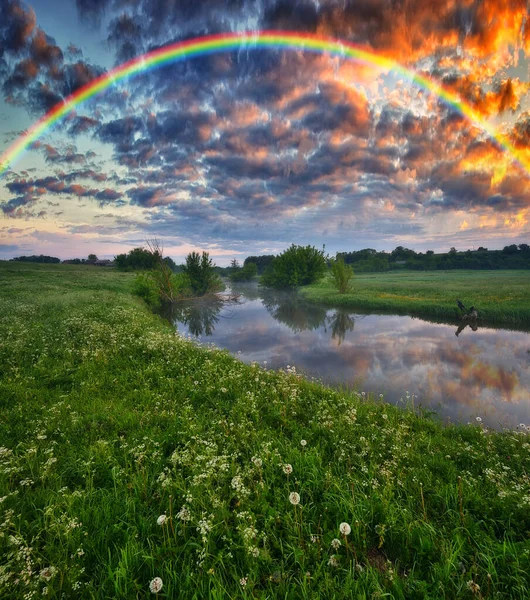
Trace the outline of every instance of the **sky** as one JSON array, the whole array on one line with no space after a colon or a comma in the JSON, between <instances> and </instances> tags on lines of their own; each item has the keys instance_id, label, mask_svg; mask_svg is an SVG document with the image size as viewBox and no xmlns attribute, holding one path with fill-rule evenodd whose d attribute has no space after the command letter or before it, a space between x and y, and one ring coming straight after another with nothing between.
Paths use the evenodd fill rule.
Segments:
<instances>
[{"instance_id":1,"label":"sky","mask_svg":"<svg viewBox=\"0 0 530 600\"><path fill-rule=\"evenodd\" d=\"M251 48L246 48L194 58L142 73L112 86L78 107L45 133L0 176L0 260L33 253L80 259L91 253L107 259L158 238L166 253L180 263L191 250L208 251L219 266L252 255L280 253L292 243L322 247L330 254L367 248L389 251L400 245L422 252L501 247L530 242L530 174L482 128L394 70L298 49ZM200 0L45 0L0 0L0 155L39 118L78 89L127 60L172 43L214 33L287 29L351 42L433 80L466 102L530 162L530 2L523 0Z\"/></svg>"}]
</instances>

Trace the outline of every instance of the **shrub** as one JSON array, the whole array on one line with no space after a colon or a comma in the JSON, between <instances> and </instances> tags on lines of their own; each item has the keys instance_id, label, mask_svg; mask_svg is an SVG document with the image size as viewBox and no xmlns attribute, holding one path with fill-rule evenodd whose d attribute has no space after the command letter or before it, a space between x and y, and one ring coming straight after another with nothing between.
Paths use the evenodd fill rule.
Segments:
<instances>
[{"instance_id":1,"label":"shrub","mask_svg":"<svg viewBox=\"0 0 530 600\"><path fill-rule=\"evenodd\" d=\"M152 276L148 273L138 273L133 283L133 293L141 298L150 306L154 308L159 307L161 303L160 298L159 291L156 283Z\"/></svg>"},{"instance_id":2,"label":"shrub","mask_svg":"<svg viewBox=\"0 0 530 600\"><path fill-rule=\"evenodd\" d=\"M323 277L327 270L326 261L324 254L324 250L319 250L309 245L305 247L294 245L275 258L271 265L264 273L261 281L263 285L279 289L296 287L313 283L317 281Z\"/></svg>"},{"instance_id":3,"label":"shrub","mask_svg":"<svg viewBox=\"0 0 530 600\"><path fill-rule=\"evenodd\" d=\"M258 274L257 264L251 262L246 264L243 268L240 268L234 271L230 275L230 279L232 282L249 281Z\"/></svg>"},{"instance_id":4,"label":"shrub","mask_svg":"<svg viewBox=\"0 0 530 600\"><path fill-rule=\"evenodd\" d=\"M184 271L188 278L191 289L195 296L202 296L208 294L214 293L223 289L223 285L219 277L214 270L214 265L207 252L203 252L202 256L195 252L191 252L186 258L186 263Z\"/></svg>"},{"instance_id":5,"label":"shrub","mask_svg":"<svg viewBox=\"0 0 530 600\"><path fill-rule=\"evenodd\" d=\"M333 284L340 294L342 294L351 291L351 281L354 275L354 272L351 266L345 263L342 257L340 257L332 261L331 268L331 275Z\"/></svg>"}]
</instances>

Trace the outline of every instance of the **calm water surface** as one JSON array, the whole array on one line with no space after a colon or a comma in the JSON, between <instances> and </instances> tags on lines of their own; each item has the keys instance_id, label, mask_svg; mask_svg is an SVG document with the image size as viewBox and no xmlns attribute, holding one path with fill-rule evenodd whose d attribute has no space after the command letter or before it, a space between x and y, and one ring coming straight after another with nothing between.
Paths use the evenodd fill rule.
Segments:
<instances>
[{"instance_id":1,"label":"calm water surface","mask_svg":"<svg viewBox=\"0 0 530 600\"><path fill-rule=\"evenodd\" d=\"M307 303L294 294L272 292L258 288L257 284L238 284L233 291L241 294L239 304L225 304L218 302L201 302L175 307L171 317L180 332L193 336L203 343L212 343L237 355L245 362L257 361L268 368L296 366L297 371L330 384L356 385L359 390L383 395L386 402L401 404L407 393L416 395L415 404L436 410L443 418L453 421L471 422L478 416L490 427L515 427L521 423L530 425L530 333L478 326L475 331L469 326L441 324L410 317L355 313L349 309L331 309Z\"/></svg>"}]
</instances>

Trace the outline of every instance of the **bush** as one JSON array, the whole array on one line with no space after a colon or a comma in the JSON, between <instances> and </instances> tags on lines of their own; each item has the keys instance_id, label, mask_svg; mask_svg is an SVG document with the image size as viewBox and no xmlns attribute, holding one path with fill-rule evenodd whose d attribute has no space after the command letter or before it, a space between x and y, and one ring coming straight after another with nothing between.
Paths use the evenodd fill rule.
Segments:
<instances>
[{"instance_id":1,"label":"bush","mask_svg":"<svg viewBox=\"0 0 530 600\"><path fill-rule=\"evenodd\" d=\"M238 269L234 271L230 274L230 280L233 282L249 281L258 274L257 264L250 262L243 267Z\"/></svg>"},{"instance_id":2,"label":"bush","mask_svg":"<svg viewBox=\"0 0 530 600\"><path fill-rule=\"evenodd\" d=\"M261 281L263 285L277 289L290 288L306 285L316 282L323 277L327 270L326 261L324 254L324 250L319 250L309 245L305 247L294 245L275 258L271 265L264 273Z\"/></svg>"},{"instance_id":3,"label":"bush","mask_svg":"<svg viewBox=\"0 0 530 600\"><path fill-rule=\"evenodd\" d=\"M223 289L223 285L219 277L214 270L214 265L207 252L203 252L201 257L197 252L192 252L186 258L186 264L183 271L187 275L192 292L196 296L202 296L208 294L214 293Z\"/></svg>"},{"instance_id":4,"label":"bush","mask_svg":"<svg viewBox=\"0 0 530 600\"><path fill-rule=\"evenodd\" d=\"M341 295L342 294L351 291L351 281L354 275L354 271L350 265L346 265L343 259L340 257L332 261L331 270L331 275L333 284Z\"/></svg>"},{"instance_id":5,"label":"bush","mask_svg":"<svg viewBox=\"0 0 530 600\"><path fill-rule=\"evenodd\" d=\"M133 283L133 293L143 299L150 307L156 308L160 306L161 302L158 288L156 283L152 276L148 273L138 273Z\"/></svg>"}]
</instances>

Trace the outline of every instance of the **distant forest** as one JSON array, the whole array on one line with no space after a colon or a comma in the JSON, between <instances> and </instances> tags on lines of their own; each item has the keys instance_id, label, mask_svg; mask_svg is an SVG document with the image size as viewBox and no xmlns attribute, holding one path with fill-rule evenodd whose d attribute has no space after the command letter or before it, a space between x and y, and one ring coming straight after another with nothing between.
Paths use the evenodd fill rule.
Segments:
<instances>
[{"instance_id":1,"label":"distant forest","mask_svg":"<svg viewBox=\"0 0 530 600\"><path fill-rule=\"evenodd\" d=\"M453 247L446 253L434 253L431 249L423 253L399 246L391 252L378 251L370 248L357 251L337 253L337 258L342 257L346 263L351 265L355 272L382 272L401 269L426 270L472 269L481 270L512 269L530 269L530 246L526 244L512 244L500 250L489 250L481 246L476 250L458 251ZM263 256L248 256L243 263L255 262L258 268L258 274L262 274L274 258L273 254Z\"/></svg>"},{"instance_id":2,"label":"distant forest","mask_svg":"<svg viewBox=\"0 0 530 600\"><path fill-rule=\"evenodd\" d=\"M488 270L507 269L530 269L530 245L524 244L506 246L501 250L489 250L483 247L474 250L458 251L453 247L446 253L435 253L431 249L423 253L400 246L390 252L379 251L369 248L357 251L337 253L337 258L342 257L346 263L352 265L355 272L382 272L401 269L412 270L440 270L463 269ZM116 256L116 266L124 268L128 259L135 263L130 265L131 269L151 267L143 261L141 265L132 260L137 254L148 255L148 250L138 248L126 255ZM244 267L251 263L256 263L259 276L271 265L276 255L248 256L244 262ZM11 261L46 263L61 263L60 258L38 255L15 257ZM233 267L221 267L216 266L215 270L218 274L227 276L233 271ZM170 257L165 258L173 271L178 272L182 270L183 265L176 265ZM77 259L65 262L81 264L89 264L93 262L85 259ZM94 254L88 258L96 258Z\"/></svg>"}]
</instances>

